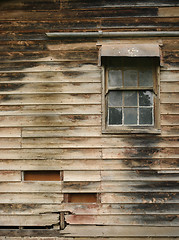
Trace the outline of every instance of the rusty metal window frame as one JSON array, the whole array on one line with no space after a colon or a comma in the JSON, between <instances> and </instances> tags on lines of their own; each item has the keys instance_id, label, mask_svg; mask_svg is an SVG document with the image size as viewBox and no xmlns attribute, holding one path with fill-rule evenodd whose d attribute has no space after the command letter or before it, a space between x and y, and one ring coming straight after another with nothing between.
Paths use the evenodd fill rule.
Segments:
<instances>
[{"instance_id":1,"label":"rusty metal window frame","mask_svg":"<svg viewBox=\"0 0 179 240\"><path fill-rule=\"evenodd\" d=\"M109 69L118 69L123 70L124 66L121 67L116 64L112 65L109 66L108 61L103 61L106 63L102 64L103 68L102 95L102 133L120 134L121 133L136 133L134 134L140 133L155 134L159 134L161 133L160 128L160 113L159 106L160 106L159 102L160 96L159 97L160 91L159 81L160 77L160 71L159 64L156 64L157 61L153 61L153 70L154 74L153 81L153 87L121 87L109 88L108 83L108 75ZM148 90L153 92L153 116L154 120L153 121L153 125L144 125L140 124L136 125L109 125L108 122L108 108L109 110L107 98L109 91L114 91L112 90L119 91L132 90L136 91L143 90ZM106 57L103 59L113 59L114 63L119 58L113 57L109 56L111 57ZM147 59L151 59L152 58L144 57ZM120 57L121 59L123 58L124 59L126 57ZM142 59L141 57L141 63L142 61L143 57ZM135 56L133 59L134 59L135 62ZM127 65L126 68L127 70ZM137 115L139 114L138 112Z\"/></svg>"}]
</instances>

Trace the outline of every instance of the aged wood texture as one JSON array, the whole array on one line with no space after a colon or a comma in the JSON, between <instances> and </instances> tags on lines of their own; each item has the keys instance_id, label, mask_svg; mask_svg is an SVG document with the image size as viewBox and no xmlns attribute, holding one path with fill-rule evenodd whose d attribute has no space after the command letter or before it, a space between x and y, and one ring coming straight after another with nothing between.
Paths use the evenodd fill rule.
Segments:
<instances>
[{"instance_id":1,"label":"aged wood texture","mask_svg":"<svg viewBox=\"0 0 179 240\"><path fill-rule=\"evenodd\" d=\"M179 239L179 190L178 186L179 168L178 138L179 134L179 87L179 65L178 56L179 42L178 38L162 37L126 39L88 39L82 38L48 39L45 33L49 32L100 31L177 31L179 27L179 0L154 0L150 1L112 0L92 1L84 0L9 0L0 2L0 194L0 238L12 240L31 240L85 240L89 239L114 240L118 239L125 240L151 239L156 240ZM102 67L98 66L99 45L107 42L129 44L152 44L160 44L161 52L160 65L160 122L161 134L157 135L149 134L102 134L101 129L102 78L103 74ZM49 181L45 178L40 182L38 178L24 179L24 171L60 171L60 181ZM79 204L79 194L84 194L95 197L95 201L91 202L85 197ZM77 202L65 200L67 196L77 196ZM61 225L65 225L64 230L54 230ZM60 224L63 217L65 222Z\"/></svg>"}]
</instances>

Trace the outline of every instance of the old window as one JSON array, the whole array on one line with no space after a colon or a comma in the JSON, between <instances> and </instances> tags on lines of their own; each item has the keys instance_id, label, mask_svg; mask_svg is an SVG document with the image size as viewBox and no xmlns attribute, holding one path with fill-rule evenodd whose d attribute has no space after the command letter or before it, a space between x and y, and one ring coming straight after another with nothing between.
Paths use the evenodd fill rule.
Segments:
<instances>
[{"instance_id":1,"label":"old window","mask_svg":"<svg viewBox=\"0 0 179 240\"><path fill-rule=\"evenodd\" d=\"M103 87L103 133L123 133L127 132L136 133L159 133L159 83L158 85L159 77L159 57L141 57L135 56L131 57L127 56L106 56L102 58L102 64L104 68Z\"/></svg>"}]
</instances>

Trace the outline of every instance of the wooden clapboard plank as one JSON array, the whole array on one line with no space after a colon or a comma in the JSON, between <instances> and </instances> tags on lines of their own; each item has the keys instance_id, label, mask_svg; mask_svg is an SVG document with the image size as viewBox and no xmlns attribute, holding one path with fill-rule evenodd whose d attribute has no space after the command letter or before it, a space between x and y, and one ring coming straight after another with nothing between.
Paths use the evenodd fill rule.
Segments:
<instances>
[{"instance_id":1,"label":"wooden clapboard plank","mask_svg":"<svg viewBox=\"0 0 179 240\"><path fill-rule=\"evenodd\" d=\"M20 106L20 105L16 107L17 106L8 105L10 106L0 106L0 115L2 116L11 115L9 116L24 115L45 115L61 115L82 114L87 115L99 114L101 111L101 105L93 104L85 105L79 104L71 105L69 104L63 105L59 104L55 105L50 104L52 105L26 105Z\"/></svg>"},{"instance_id":2,"label":"wooden clapboard plank","mask_svg":"<svg viewBox=\"0 0 179 240\"><path fill-rule=\"evenodd\" d=\"M21 137L21 128L4 128L0 127L0 137L15 137L16 138Z\"/></svg>"},{"instance_id":3,"label":"wooden clapboard plank","mask_svg":"<svg viewBox=\"0 0 179 240\"><path fill-rule=\"evenodd\" d=\"M56 149L54 152L54 149L45 149L41 148L43 149L21 149L17 150L5 149L0 149L0 159L7 159L5 160L12 159L17 159L21 160L30 159L43 160L68 159L94 159L100 159L101 154L101 150L99 149ZM37 170L42 170L40 169L34 169Z\"/></svg>"},{"instance_id":4,"label":"wooden clapboard plank","mask_svg":"<svg viewBox=\"0 0 179 240\"><path fill-rule=\"evenodd\" d=\"M7 138L1 138L0 136L0 149L3 148L11 148L9 149L17 148L21 148L21 139L19 138L9 138L5 137Z\"/></svg>"},{"instance_id":5,"label":"wooden clapboard plank","mask_svg":"<svg viewBox=\"0 0 179 240\"><path fill-rule=\"evenodd\" d=\"M177 82L165 82L161 83L161 84L160 88L161 92L173 92L171 93L175 92L173 93L177 92L175 93L179 92L179 81L175 81Z\"/></svg>"},{"instance_id":6,"label":"wooden clapboard plank","mask_svg":"<svg viewBox=\"0 0 179 240\"><path fill-rule=\"evenodd\" d=\"M7 207L7 204L18 204L17 207L17 211L23 212L22 211L22 209L18 210L18 206L19 204L50 204L51 208L53 207L53 204L58 204L62 202L63 200L63 194L57 193L41 193L35 192L37 193L1 193L0 203L2 204L6 204ZM7 212L13 212L12 207L9 208L11 209ZM5 205L3 209L2 207L1 210L5 211ZM30 210L30 214L32 210L32 208L31 207ZM33 207L33 209L35 209L35 205ZM28 209L27 207L27 211L29 211ZM24 213L24 210L23 211Z\"/></svg>"},{"instance_id":7,"label":"wooden clapboard plank","mask_svg":"<svg viewBox=\"0 0 179 240\"><path fill-rule=\"evenodd\" d=\"M57 83L64 82L92 82L96 83L101 82L101 71L98 70L94 71L76 71L72 70L55 72L50 71L48 72L41 72L19 73L21 72L13 73L0 73L0 77L1 81L7 82L26 83L49 82L59 82Z\"/></svg>"},{"instance_id":8,"label":"wooden clapboard plank","mask_svg":"<svg viewBox=\"0 0 179 240\"><path fill-rule=\"evenodd\" d=\"M160 79L161 78L160 80L162 85L163 83L164 82L170 82L168 83L176 82L178 81L179 71L175 70L177 71L161 71Z\"/></svg>"},{"instance_id":9,"label":"wooden clapboard plank","mask_svg":"<svg viewBox=\"0 0 179 240\"><path fill-rule=\"evenodd\" d=\"M179 192L179 185L177 181L173 181L169 182L166 180L165 182L147 181L141 181L143 182L135 181L109 181L101 182L101 191L104 192Z\"/></svg>"},{"instance_id":10,"label":"wooden clapboard plank","mask_svg":"<svg viewBox=\"0 0 179 240\"><path fill-rule=\"evenodd\" d=\"M91 226L68 226L63 230L61 231L62 235L70 237L70 236L87 237L93 237L91 236L97 237L95 236L101 237L105 236L106 237L110 237L114 236L119 237L127 236L134 237L158 236L162 237L173 236L178 236L178 232L179 228L177 227L167 227L163 228L159 227L153 227L127 226L93 226L93 231L91 231Z\"/></svg>"},{"instance_id":11,"label":"wooden clapboard plank","mask_svg":"<svg viewBox=\"0 0 179 240\"><path fill-rule=\"evenodd\" d=\"M147 148L152 147L179 147L178 138L168 138L164 139L160 138L147 138L147 139L143 137L139 138L140 137L123 138L115 137L117 138L110 137L110 141L109 142L109 137L105 138L101 137L102 138L95 137L97 138L91 137L82 137L78 138L73 137L73 138L68 137L68 138L62 137L64 138L41 138L39 142L39 138L23 138L22 141L22 147L27 148L44 148L48 147L57 148L98 148L119 148L119 146L125 148L134 147L138 148L139 147Z\"/></svg>"},{"instance_id":12,"label":"wooden clapboard plank","mask_svg":"<svg viewBox=\"0 0 179 240\"><path fill-rule=\"evenodd\" d=\"M88 136L88 137L92 136L96 137L101 135L101 127L91 126L90 127L86 126L84 127L40 127L32 128L34 127L28 128L30 127L24 128L22 128L22 137L71 137L83 137ZM88 107L87 108L88 110Z\"/></svg>"},{"instance_id":13,"label":"wooden clapboard plank","mask_svg":"<svg viewBox=\"0 0 179 240\"><path fill-rule=\"evenodd\" d=\"M46 72L50 71L54 72L59 71L97 71L98 69L97 64L91 63L92 64L85 63L67 62L62 61L61 63L57 62L53 62L53 64L48 62L37 62L11 63L1 63L0 68L0 73L18 73L37 72Z\"/></svg>"},{"instance_id":14,"label":"wooden clapboard plank","mask_svg":"<svg viewBox=\"0 0 179 240\"><path fill-rule=\"evenodd\" d=\"M100 183L99 181L97 182L88 181L87 183L87 181L79 182L70 181L68 182L63 182L62 191L64 193L93 193L100 192L101 186L100 187Z\"/></svg>"},{"instance_id":15,"label":"wooden clapboard plank","mask_svg":"<svg viewBox=\"0 0 179 240\"><path fill-rule=\"evenodd\" d=\"M0 181L3 182L19 181L21 181L21 172L19 171L0 171Z\"/></svg>"},{"instance_id":16,"label":"wooden clapboard plank","mask_svg":"<svg viewBox=\"0 0 179 240\"><path fill-rule=\"evenodd\" d=\"M0 225L3 226L49 226L54 224L58 224L59 222L59 214L44 214L40 215L31 215L33 216L25 215L20 216L16 215L9 216L7 215L0 215Z\"/></svg>"},{"instance_id":17,"label":"wooden clapboard plank","mask_svg":"<svg viewBox=\"0 0 179 240\"><path fill-rule=\"evenodd\" d=\"M176 159L171 159L167 158L158 160L159 159L134 159L112 160L113 159L107 160L101 160L100 156L100 152L96 151L96 149L80 151L79 153L75 151L68 151L69 155L63 153L62 159L54 160L57 158L61 158L57 154L61 155L58 150L54 150L58 152L53 157L52 153L55 152L48 149L49 156L45 156L41 153L47 151L45 150L36 152L36 149L32 151L37 153L35 155L29 154L25 155L22 154L13 158L14 153L12 153L11 157L4 156L4 161L2 158L0 161L0 169L3 170L63 170L132 170L164 170L168 171L173 170L179 170L178 166L179 162L178 158ZM82 156L79 155L81 151ZM75 157L74 159L68 159ZM66 158L67 155L69 158ZM99 158L96 157L99 156Z\"/></svg>"},{"instance_id":18,"label":"wooden clapboard plank","mask_svg":"<svg viewBox=\"0 0 179 240\"><path fill-rule=\"evenodd\" d=\"M164 125L171 125L175 126L179 125L179 120L178 122L179 118L179 115L175 114L171 115L173 114L168 115L170 114L166 115L162 115L161 118L161 123L162 127Z\"/></svg>"},{"instance_id":19,"label":"wooden clapboard plank","mask_svg":"<svg viewBox=\"0 0 179 240\"><path fill-rule=\"evenodd\" d=\"M28 94L33 93L31 94L37 93L41 94L50 93L71 93L69 94L78 93L83 93L81 94L90 93L101 93L101 84L99 83L57 83L55 82L51 83L44 82L46 83L11 83L13 82L9 83L5 82L7 83L0 83L0 94L25 94L23 95Z\"/></svg>"},{"instance_id":20,"label":"wooden clapboard plank","mask_svg":"<svg viewBox=\"0 0 179 240\"><path fill-rule=\"evenodd\" d=\"M179 114L179 103L175 103L177 104L161 104L160 107L160 111L162 115L167 114L171 114L171 115L175 114Z\"/></svg>"},{"instance_id":21,"label":"wooden clapboard plank","mask_svg":"<svg viewBox=\"0 0 179 240\"><path fill-rule=\"evenodd\" d=\"M0 123L1 127L20 127L18 126L27 127L52 127L52 126L56 127L60 127L87 126L100 126L101 120L101 116L99 115L52 115L47 115L45 114L43 115L39 114L41 115L37 115L31 116L32 115L26 116L0 116Z\"/></svg>"},{"instance_id":22,"label":"wooden clapboard plank","mask_svg":"<svg viewBox=\"0 0 179 240\"><path fill-rule=\"evenodd\" d=\"M178 98L179 94L178 93L174 93L168 92L170 93L161 93L160 99L161 101L161 103L172 103L170 104L174 103L178 103Z\"/></svg>"},{"instance_id":23,"label":"wooden clapboard plank","mask_svg":"<svg viewBox=\"0 0 179 240\"><path fill-rule=\"evenodd\" d=\"M64 171L63 174L63 181L90 181L94 182L92 181L100 181L101 179L100 175L100 171L96 171L92 170L94 171Z\"/></svg>"},{"instance_id":24,"label":"wooden clapboard plank","mask_svg":"<svg viewBox=\"0 0 179 240\"><path fill-rule=\"evenodd\" d=\"M138 181L177 181L179 178L179 171L169 171L171 172L166 171L162 171L146 170L142 171L138 170L134 171L101 171L101 179L105 181L121 181L125 180L133 181L131 180Z\"/></svg>"},{"instance_id":25,"label":"wooden clapboard plank","mask_svg":"<svg viewBox=\"0 0 179 240\"><path fill-rule=\"evenodd\" d=\"M179 7L170 7L170 9L166 8L168 7L162 7L164 8L159 8L158 11L158 15L164 17L172 17L177 16L175 17L179 16Z\"/></svg>"},{"instance_id":26,"label":"wooden clapboard plank","mask_svg":"<svg viewBox=\"0 0 179 240\"><path fill-rule=\"evenodd\" d=\"M160 203L163 204L164 207L166 203L179 203L179 193L161 193L163 192L157 193L153 193L149 192L145 193L138 193L132 192L130 193L101 193L101 203L125 203L130 204L128 203L143 204L152 204L152 203L156 204ZM144 209L140 208L142 212L142 210Z\"/></svg>"},{"instance_id":27,"label":"wooden clapboard plank","mask_svg":"<svg viewBox=\"0 0 179 240\"><path fill-rule=\"evenodd\" d=\"M59 180L59 182L42 182L38 181L40 182L20 182L22 183L16 182L12 182L14 183L9 182L8 184L6 183L1 182L0 185L0 191L1 193L6 192L12 193L13 191L14 193L21 192L47 192L45 193L52 192L61 193L62 189L62 184Z\"/></svg>"},{"instance_id":28,"label":"wooden clapboard plank","mask_svg":"<svg viewBox=\"0 0 179 240\"><path fill-rule=\"evenodd\" d=\"M71 225L88 225L86 224L93 225L103 225L108 226L112 225L125 226L153 226L165 226L163 227L170 226L179 226L179 220L177 215L128 215L124 215L106 216L86 215L88 216L80 215L67 215L65 218L66 222Z\"/></svg>"},{"instance_id":29,"label":"wooden clapboard plank","mask_svg":"<svg viewBox=\"0 0 179 240\"><path fill-rule=\"evenodd\" d=\"M43 214L54 213L59 211L61 205L59 204L39 204L31 202L23 204L21 203L16 204L12 203L8 204L0 204L0 216L3 215L7 215L13 217L13 215L17 215L21 216L26 215L32 215ZM20 196L26 195L24 194L20 194ZM38 194L39 196L41 195L39 194ZM32 193L31 195L33 196ZM29 195L30 197L30 194ZM52 194L51 195L52 197Z\"/></svg>"},{"instance_id":30,"label":"wooden clapboard plank","mask_svg":"<svg viewBox=\"0 0 179 240\"><path fill-rule=\"evenodd\" d=\"M115 148L105 149L107 148L102 149L104 159L130 159L149 158L154 158L152 159L159 158L178 158L178 155L179 153L177 148L171 148L149 147L147 148L124 148Z\"/></svg>"},{"instance_id":31,"label":"wooden clapboard plank","mask_svg":"<svg viewBox=\"0 0 179 240\"><path fill-rule=\"evenodd\" d=\"M22 105L47 104L100 104L101 102L101 95L99 94L92 94L94 93L88 94L76 94L54 93L44 93L40 94L36 93L38 94L19 94L15 95L11 94L5 95L1 95L1 99L0 104L3 105Z\"/></svg>"}]
</instances>

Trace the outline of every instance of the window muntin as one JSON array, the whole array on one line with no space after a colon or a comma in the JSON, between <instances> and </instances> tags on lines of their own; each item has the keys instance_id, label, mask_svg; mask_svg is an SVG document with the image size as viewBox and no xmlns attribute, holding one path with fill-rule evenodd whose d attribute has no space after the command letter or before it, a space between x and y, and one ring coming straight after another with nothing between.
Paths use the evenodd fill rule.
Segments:
<instances>
[{"instance_id":1,"label":"window muntin","mask_svg":"<svg viewBox=\"0 0 179 240\"><path fill-rule=\"evenodd\" d=\"M105 129L118 130L123 129L137 129L154 128L158 127L158 118L156 112L158 108L158 85L157 81L158 71L158 58L138 58L114 57L110 57L103 59L103 63L105 71L104 84L104 99L105 107L104 111L105 116L103 119L105 122Z\"/></svg>"}]
</instances>

